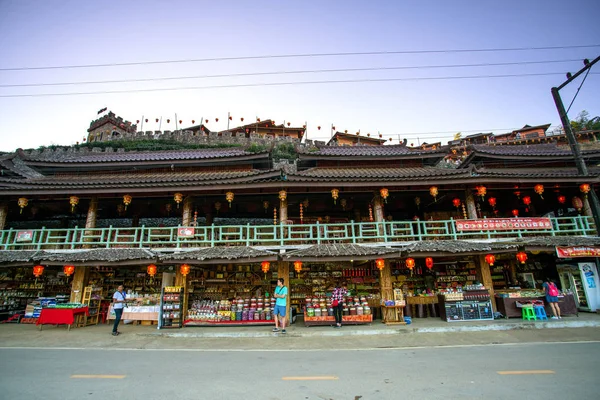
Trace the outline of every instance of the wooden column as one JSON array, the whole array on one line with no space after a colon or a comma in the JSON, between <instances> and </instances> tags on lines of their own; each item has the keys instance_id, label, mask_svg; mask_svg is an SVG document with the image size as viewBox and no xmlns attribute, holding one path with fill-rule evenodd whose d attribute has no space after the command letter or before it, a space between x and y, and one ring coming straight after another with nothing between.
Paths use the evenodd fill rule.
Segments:
<instances>
[{"instance_id":1,"label":"wooden column","mask_svg":"<svg viewBox=\"0 0 600 400\"><path fill-rule=\"evenodd\" d=\"M380 284L381 300L390 300L394 299L393 294L392 279L390 262L386 259L384 268L380 272Z\"/></svg>"},{"instance_id":2,"label":"wooden column","mask_svg":"<svg viewBox=\"0 0 600 400\"><path fill-rule=\"evenodd\" d=\"M285 261L278 261L278 267L277 274L278 278L284 278L284 286L286 286L288 290L288 293L286 297L286 326L290 326L289 325L291 318L290 297L291 297L290 274L290 263ZM273 288L273 293L275 288Z\"/></svg>"},{"instance_id":3,"label":"wooden column","mask_svg":"<svg viewBox=\"0 0 600 400\"><path fill-rule=\"evenodd\" d=\"M470 189L466 189L465 192L465 201L467 208L468 218L471 219L476 219L478 218L477 214L477 210L474 197L472 192Z\"/></svg>"},{"instance_id":4,"label":"wooden column","mask_svg":"<svg viewBox=\"0 0 600 400\"><path fill-rule=\"evenodd\" d=\"M494 295L493 280L492 282L491 272L489 264L485 260L485 255L481 255L477 257L478 259L479 265L481 273L481 282L489 291L491 298L491 302L494 310L497 311L496 303Z\"/></svg>"},{"instance_id":5,"label":"wooden column","mask_svg":"<svg viewBox=\"0 0 600 400\"><path fill-rule=\"evenodd\" d=\"M285 224L288 218L287 200L280 200L279 219L279 223L281 224Z\"/></svg>"},{"instance_id":6,"label":"wooden column","mask_svg":"<svg viewBox=\"0 0 600 400\"><path fill-rule=\"evenodd\" d=\"M375 222L379 223L384 222L384 218L383 201L380 195L377 193L375 196L373 201L374 205L374 216ZM382 237L384 233L383 231L384 227L379 225L378 230L380 237Z\"/></svg>"},{"instance_id":7,"label":"wooden column","mask_svg":"<svg viewBox=\"0 0 600 400\"><path fill-rule=\"evenodd\" d=\"M81 266L77 266L73 275L70 302L75 303L81 302L83 294L84 288L87 285L89 277L89 271L88 267ZM109 292L112 290L116 290L116 288L109 288ZM112 293L107 294L112 297Z\"/></svg>"},{"instance_id":8,"label":"wooden column","mask_svg":"<svg viewBox=\"0 0 600 400\"><path fill-rule=\"evenodd\" d=\"M192 221L193 217L193 198L192 196L188 196L184 199L183 203L182 222L182 226L191 226Z\"/></svg>"},{"instance_id":9,"label":"wooden column","mask_svg":"<svg viewBox=\"0 0 600 400\"><path fill-rule=\"evenodd\" d=\"M588 196L584 196L582 200L583 200L583 214L586 216L593 216L589 200Z\"/></svg>"},{"instance_id":10,"label":"wooden column","mask_svg":"<svg viewBox=\"0 0 600 400\"><path fill-rule=\"evenodd\" d=\"M187 275L185 276L181 274L179 266L177 266L177 271L175 277L175 286L182 286L184 290L183 289L184 295L183 310L181 310L182 319L183 318L185 318L187 313L188 297L187 289L188 290L187 284L188 278L187 280Z\"/></svg>"},{"instance_id":11,"label":"wooden column","mask_svg":"<svg viewBox=\"0 0 600 400\"><path fill-rule=\"evenodd\" d=\"M87 214L85 228L92 229L96 227L97 216L98 204L98 198L94 197L90 199ZM86 232L86 235L93 235L93 232ZM84 245L83 248L90 248L90 245ZM90 241L92 239L86 239L86 241Z\"/></svg>"},{"instance_id":12,"label":"wooden column","mask_svg":"<svg viewBox=\"0 0 600 400\"><path fill-rule=\"evenodd\" d=\"M6 225L6 221L8 212L8 204L6 203L1 203L0 206L0 230L4 230Z\"/></svg>"}]
</instances>

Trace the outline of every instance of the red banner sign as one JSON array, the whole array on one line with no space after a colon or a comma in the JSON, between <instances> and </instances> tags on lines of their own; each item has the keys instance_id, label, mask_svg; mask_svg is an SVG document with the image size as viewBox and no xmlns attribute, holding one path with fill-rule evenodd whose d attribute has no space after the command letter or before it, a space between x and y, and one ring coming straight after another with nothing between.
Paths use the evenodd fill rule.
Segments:
<instances>
[{"instance_id":1,"label":"red banner sign","mask_svg":"<svg viewBox=\"0 0 600 400\"><path fill-rule=\"evenodd\" d=\"M590 257L600 257L600 247L576 246L578 247L560 247L556 246L556 251L558 258L567 258Z\"/></svg>"},{"instance_id":2,"label":"red banner sign","mask_svg":"<svg viewBox=\"0 0 600 400\"><path fill-rule=\"evenodd\" d=\"M456 220L456 229L459 231L470 231L493 230L515 230L519 229L524 230L551 229L552 225L549 218L488 218L490 219L468 220Z\"/></svg>"},{"instance_id":3,"label":"red banner sign","mask_svg":"<svg viewBox=\"0 0 600 400\"><path fill-rule=\"evenodd\" d=\"M178 237L181 238L193 238L195 234L195 228L191 227L182 227L178 228Z\"/></svg>"}]
</instances>

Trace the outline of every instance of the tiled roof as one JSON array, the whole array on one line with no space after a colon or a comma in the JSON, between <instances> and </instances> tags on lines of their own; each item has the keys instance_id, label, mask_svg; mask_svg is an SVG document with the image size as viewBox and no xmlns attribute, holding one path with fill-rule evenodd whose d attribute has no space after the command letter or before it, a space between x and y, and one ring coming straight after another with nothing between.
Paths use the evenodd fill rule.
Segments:
<instances>
[{"instance_id":1,"label":"tiled roof","mask_svg":"<svg viewBox=\"0 0 600 400\"><path fill-rule=\"evenodd\" d=\"M399 256L399 251L400 250L382 247L370 247L354 244L322 244L308 247L308 248L288 252L284 257L289 260L298 258L305 259L343 257L374 256L381 256L395 254Z\"/></svg>"},{"instance_id":2,"label":"tiled roof","mask_svg":"<svg viewBox=\"0 0 600 400\"><path fill-rule=\"evenodd\" d=\"M287 176L289 181L297 181L319 179L350 179L354 181L363 180L395 180L399 179L406 180L416 180L425 178L442 177L470 177L471 171L466 169L461 170L455 169L445 169L433 167L407 167L403 168L397 167L392 168L380 167L316 167Z\"/></svg>"},{"instance_id":3,"label":"tiled roof","mask_svg":"<svg viewBox=\"0 0 600 400\"><path fill-rule=\"evenodd\" d=\"M498 250L516 249L519 244L507 243L491 243L473 242L457 240L433 240L429 241L422 241L414 243L402 249L402 251L409 254L414 253L446 252L451 253L461 253L484 252Z\"/></svg>"},{"instance_id":4,"label":"tiled roof","mask_svg":"<svg viewBox=\"0 0 600 400\"><path fill-rule=\"evenodd\" d=\"M32 152L28 153L24 152L20 152L22 158L27 161L36 162L69 163L98 163L117 162L152 161L168 161L231 158L230 157L250 156L262 153L250 153L241 148L224 148L222 149L204 149L182 150L146 151L116 152L106 151L100 152L78 151L69 151L58 149L54 151ZM266 157L267 152L262 152Z\"/></svg>"},{"instance_id":5,"label":"tiled roof","mask_svg":"<svg viewBox=\"0 0 600 400\"><path fill-rule=\"evenodd\" d=\"M590 237L568 236L557 236L555 237L540 237L532 239L524 239L523 242L524 245L532 247L543 247L566 246L600 246L600 237Z\"/></svg>"},{"instance_id":6,"label":"tiled roof","mask_svg":"<svg viewBox=\"0 0 600 400\"><path fill-rule=\"evenodd\" d=\"M446 149L430 150L414 149L401 145L382 145L378 146L324 146L316 148L299 148L298 151L300 155L316 157L358 157L381 158L390 158L397 157L408 158L416 156L420 157L427 156L437 156L441 157L446 153Z\"/></svg>"},{"instance_id":7,"label":"tiled roof","mask_svg":"<svg viewBox=\"0 0 600 400\"><path fill-rule=\"evenodd\" d=\"M549 144L521 145L492 145L488 144L484 145L472 145L473 152L483 154L497 156L522 156L559 157L571 158L574 156L568 147L560 147L553 143ZM585 154L600 154L600 150L591 150L582 152Z\"/></svg>"},{"instance_id":8,"label":"tiled roof","mask_svg":"<svg viewBox=\"0 0 600 400\"><path fill-rule=\"evenodd\" d=\"M233 246L229 247L213 247L200 249L189 251L185 251L174 253L164 253L159 255L159 259L163 260L196 260L200 261L209 260L227 260L248 259L246 260L259 259L269 261L277 260L277 255L278 254L262 250L258 250L251 247L241 246Z\"/></svg>"},{"instance_id":9,"label":"tiled roof","mask_svg":"<svg viewBox=\"0 0 600 400\"><path fill-rule=\"evenodd\" d=\"M126 248L120 249L112 248L110 249L92 249L88 250L65 252L67 251L59 252L42 251L32 256L32 260L39 262L81 263L90 262L114 262L134 260L148 260L157 258L154 253L145 249Z\"/></svg>"},{"instance_id":10,"label":"tiled roof","mask_svg":"<svg viewBox=\"0 0 600 400\"><path fill-rule=\"evenodd\" d=\"M559 168L553 167L551 168L475 168L475 172L478 177L504 177L527 178L537 177L540 178L564 178L579 177L580 175L576 168ZM600 175L600 168L588 168L589 176L596 178Z\"/></svg>"},{"instance_id":11,"label":"tiled roof","mask_svg":"<svg viewBox=\"0 0 600 400\"><path fill-rule=\"evenodd\" d=\"M37 250L4 250L0 252L0 264L4 264L22 262L29 262L36 253L41 253Z\"/></svg>"}]
</instances>

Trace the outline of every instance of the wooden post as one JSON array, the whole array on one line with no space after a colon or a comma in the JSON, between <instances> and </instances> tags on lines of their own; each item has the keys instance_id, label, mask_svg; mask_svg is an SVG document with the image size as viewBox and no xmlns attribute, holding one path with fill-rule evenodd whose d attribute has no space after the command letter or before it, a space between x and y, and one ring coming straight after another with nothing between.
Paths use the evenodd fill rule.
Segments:
<instances>
[{"instance_id":1,"label":"wooden post","mask_svg":"<svg viewBox=\"0 0 600 400\"><path fill-rule=\"evenodd\" d=\"M182 286L184 290L183 291L184 295L183 310L181 310L181 316L185 319L187 312L188 299L187 286L187 275L185 276L180 272L180 268L177 268L177 269L175 277L175 286Z\"/></svg>"},{"instance_id":2,"label":"wooden post","mask_svg":"<svg viewBox=\"0 0 600 400\"><path fill-rule=\"evenodd\" d=\"M467 208L468 218L471 219L476 219L478 218L477 213L477 209L475 204L475 200L472 192L470 189L466 189L465 192L465 201Z\"/></svg>"},{"instance_id":3,"label":"wooden post","mask_svg":"<svg viewBox=\"0 0 600 400\"><path fill-rule=\"evenodd\" d=\"M481 282L489 291L491 299L492 306L494 310L497 310L496 301L495 302L493 283L491 275L490 265L485 261L485 255L478 256L479 265L481 273Z\"/></svg>"},{"instance_id":4,"label":"wooden post","mask_svg":"<svg viewBox=\"0 0 600 400\"><path fill-rule=\"evenodd\" d=\"M285 225L288 218L287 198L286 200L280 200L280 204L279 215L280 224Z\"/></svg>"},{"instance_id":5,"label":"wooden post","mask_svg":"<svg viewBox=\"0 0 600 400\"><path fill-rule=\"evenodd\" d=\"M73 276L70 300L71 303L81 303L84 289L87 284L89 276L89 268L82 266L76 266ZM111 290L116 290L116 288L109 288L109 295L112 296Z\"/></svg>"},{"instance_id":6,"label":"wooden post","mask_svg":"<svg viewBox=\"0 0 600 400\"><path fill-rule=\"evenodd\" d=\"M393 294L392 279L390 262L386 259L384 268L380 272L380 291L382 300L394 300Z\"/></svg>"},{"instance_id":7,"label":"wooden post","mask_svg":"<svg viewBox=\"0 0 600 400\"><path fill-rule=\"evenodd\" d=\"M379 223L384 222L384 218L383 201L380 195L377 193L374 198L374 216L375 222ZM384 236L384 232L383 230L384 228L381 224L378 228L379 236L382 237Z\"/></svg>"},{"instance_id":8,"label":"wooden post","mask_svg":"<svg viewBox=\"0 0 600 400\"><path fill-rule=\"evenodd\" d=\"M8 204L6 203L1 203L0 206L0 230L4 230L6 223L7 216L8 212Z\"/></svg>"},{"instance_id":9,"label":"wooden post","mask_svg":"<svg viewBox=\"0 0 600 400\"><path fill-rule=\"evenodd\" d=\"M583 214L586 216L593 216L591 207L588 196L584 196L583 199Z\"/></svg>"},{"instance_id":10,"label":"wooden post","mask_svg":"<svg viewBox=\"0 0 600 400\"><path fill-rule=\"evenodd\" d=\"M184 199L183 203L182 222L182 226L191 226L191 224L193 216L193 198L192 196L188 196Z\"/></svg>"},{"instance_id":11,"label":"wooden post","mask_svg":"<svg viewBox=\"0 0 600 400\"><path fill-rule=\"evenodd\" d=\"M290 272L289 268L291 263L284 261L279 261L278 264L278 275L277 273L278 278L284 278L284 286L286 286L288 290L288 293L286 297L286 326L289 326L291 319L290 299L291 295L290 278ZM274 291L274 287L272 290Z\"/></svg>"},{"instance_id":12,"label":"wooden post","mask_svg":"<svg viewBox=\"0 0 600 400\"><path fill-rule=\"evenodd\" d=\"M98 201L97 197L92 197L90 201L87 214L85 228L88 229L92 229L96 227L97 215L98 205ZM94 233L86 231L85 235L91 235ZM84 245L83 248L90 248L90 245ZM91 241L91 239L85 239L85 241ZM109 240L112 238L107 238L105 239Z\"/></svg>"}]
</instances>

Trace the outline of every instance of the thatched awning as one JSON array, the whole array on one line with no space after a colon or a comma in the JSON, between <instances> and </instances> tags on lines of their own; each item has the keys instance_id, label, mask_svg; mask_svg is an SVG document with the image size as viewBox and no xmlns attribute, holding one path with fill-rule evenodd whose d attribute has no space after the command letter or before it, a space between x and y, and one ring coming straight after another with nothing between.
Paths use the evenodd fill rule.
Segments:
<instances>
[{"instance_id":1,"label":"thatched awning","mask_svg":"<svg viewBox=\"0 0 600 400\"><path fill-rule=\"evenodd\" d=\"M340 261L351 260L357 257L370 257L387 258L400 257L400 250L383 247L372 247L354 244L322 244L308 247L308 248L291 251L283 256L285 260L300 259L303 261Z\"/></svg>"},{"instance_id":2,"label":"thatched awning","mask_svg":"<svg viewBox=\"0 0 600 400\"><path fill-rule=\"evenodd\" d=\"M5 250L0 252L0 264L26 263L30 262L36 254L41 252L37 250Z\"/></svg>"},{"instance_id":3,"label":"thatched awning","mask_svg":"<svg viewBox=\"0 0 600 400\"><path fill-rule=\"evenodd\" d=\"M411 244L402 249L405 252L409 254L420 253L424 255L444 253L457 254L478 254L486 252L507 252L516 251L520 245L518 244L508 242L504 243L492 242L493 243L476 242L453 240L436 240L432 241L422 241Z\"/></svg>"},{"instance_id":4,"label":"thatched awning","mask_svg":"<svg viewBox=\"0 0 600 400\"><path fill-rule=\"evenodd\" d=\"M225 260L234 260L238 262L246 262L277 261L277 254L272 252L266 251L244 246L237 246L235 247L212 247L180 252L159 254L159 258L163 263L167 264L171 261L175 261L179 263L186 262L184 263L196 264L200 263L207 264L221 263Z\"/></svg>"},{"instance_id":5,"label":"thatched awning","mask_svg":"<svg viewBox=\"0 0 600 400\"><path fill-rule=\"evenodd\" d=\"M156 259L156 255L152 251L145 249L122 249L93 249L77 251L68 251L57 252L43 251L34 255L33 260L42 264L49 265L62 265L67 263L78 265L94 265L101 264L105 265L110 263L122 265L133 264L140 264L146 261Z\"/></svg>"}]
</instances>

